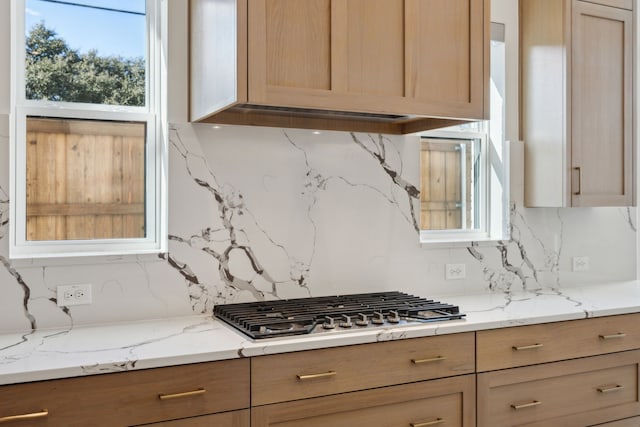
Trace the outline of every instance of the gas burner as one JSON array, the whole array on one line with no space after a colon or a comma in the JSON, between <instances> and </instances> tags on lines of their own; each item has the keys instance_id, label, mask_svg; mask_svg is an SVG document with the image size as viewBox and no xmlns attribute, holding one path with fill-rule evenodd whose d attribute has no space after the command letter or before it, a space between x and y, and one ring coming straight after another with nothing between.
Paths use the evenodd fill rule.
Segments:
<instances>
[{"instance_id":1,"label":"gas burner","mask_svg":"<svg viewBox=\"0 0 640 427\"><path fill-rule=\"evenodd\" d=\"M458 307L398 292L384 292L323 297L217 305L214 309L215 316L254 339L321 333L336 333L343 331L413 324L438 321L461 319L466 315L460 313Z\"/></svg>"}]
</instances>

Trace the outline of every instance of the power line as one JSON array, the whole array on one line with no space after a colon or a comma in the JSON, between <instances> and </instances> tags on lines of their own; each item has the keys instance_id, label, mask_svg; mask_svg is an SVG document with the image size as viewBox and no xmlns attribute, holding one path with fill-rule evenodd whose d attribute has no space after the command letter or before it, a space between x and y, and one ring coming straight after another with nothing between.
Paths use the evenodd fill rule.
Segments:
<instances>
[{"instance_id":1,"label":"power line","mask_svg":"<svg viewBox=\"0 0 640 427\"><path fill-rule=\"evenodd\" d=\"M119 9L90 5L82 4L68 1L58 0L37 0L43 2L60 4L87 8L107 11L114 12L130 14L135 15L145 16L145 13L128 10Z\"/></svg>"}]
</instances>

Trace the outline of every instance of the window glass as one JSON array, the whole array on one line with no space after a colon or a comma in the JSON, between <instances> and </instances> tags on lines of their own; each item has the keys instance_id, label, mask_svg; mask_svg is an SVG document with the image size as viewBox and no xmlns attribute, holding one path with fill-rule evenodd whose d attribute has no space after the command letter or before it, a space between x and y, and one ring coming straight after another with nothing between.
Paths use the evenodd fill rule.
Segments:
<instances>
[{"instance_id":1,"label":"window glass","mask_svg":"<svg viewBox=\"0 0 640 427\"><path fill-rule=\"evenodd\" d=\"M12 186L12 210L10 254L12 258L37 258L154 253L166 250L166 182L163 170L166 145L161 142L166 136L160 111L163 66L161 59L161 0L13 0L15 14L12 82L14 118L11 131L14 140Z\"/></svg>"},{"instance_id":2,"label":"window glass","mask_svg":"<svg viewBox=\"0 0 640 427\"><path fill-rule=\"evenodd\" d=\"M480 198L477 193L480 186L480 155L481 145L479 139L422 138L421 147L421 168L422 172L421 199L421 229L428 230L463 229L478 229L480 225Z\"/></svg>"},{"instance_id":3,"label":"window glass","mask_svg":"<svg viewBox=\"0 0 640 427\"><path fill-rule=\"evenodd\" d=\"M145 106L146 44L145 0L25 0L25 99L116 105Z\"/></svg>"},{"instance_id":4,"label":"window glass","mask_svg":"<svg viewBox=\"0 0 640 427\"><path fill-rule=\"evenodd\" d=\"M53 119L29 117L27 121L26 216L26 239L30 241L53 240L74 240L128 238L145 238L145 123L134 123L87 120Z\"/></svg>"}]
</instances>

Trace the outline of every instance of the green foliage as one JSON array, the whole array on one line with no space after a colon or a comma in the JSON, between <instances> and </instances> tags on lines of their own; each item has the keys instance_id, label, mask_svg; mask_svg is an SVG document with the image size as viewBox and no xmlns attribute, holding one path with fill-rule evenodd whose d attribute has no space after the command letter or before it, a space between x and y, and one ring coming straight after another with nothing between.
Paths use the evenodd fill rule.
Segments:
<instances>
[{"instance_id":1,"label":"green foliage","mask_svg":"<svg viewBox=\"0 0 640 427\"><path fill-rule=\"evenodd\" d=\"M64 40L57 36L56 32L45 27L41 22L32 28L27 37L26 44L26 99L134 106L145 106L145 63L143 58L125 58L113 56L101 57L93 50L86 53L80 53L70 48Z\"/></svg>"}]
</instances>

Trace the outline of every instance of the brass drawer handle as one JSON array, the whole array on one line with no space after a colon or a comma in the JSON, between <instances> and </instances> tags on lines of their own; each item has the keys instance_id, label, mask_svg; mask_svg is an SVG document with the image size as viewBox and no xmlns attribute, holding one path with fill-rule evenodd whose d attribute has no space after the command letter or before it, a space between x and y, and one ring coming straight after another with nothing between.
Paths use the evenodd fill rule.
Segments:
<instances>
[{"instance_id":1,"label":"brass drawer handle","mask_svg":"<svg viewBox=\"0 0 640 427\"><path fill-rule=\"evenodd\" d=\"M48 417L49 413L47 409L44 409L40 412L32 413L12 416L0 417L0 423L5 423L15 421L34 419Z\"/></svg>"},{"instance_id":2,"label":"brass drawer handle","mask_svg":"<svg viewBox=\"0 0 640 427\"><path fill-rule=\"evenodd\" d=\"M442 418L435 418L437 419L431 421L420 423L410 423L410 427L423 427L441 424L442 424L446 421Z\"/></svg>"},{"instance_id":3,"label":"brass drawer handle","mask_svg":"<svg viewBox=\"0 0 640 427\"><path fill-rule=\"evenodd\" d=\"M201 388L196 390L186 392L170 394L159 394L158 396L160 400L167 400L195 396L202 395L206 393L206 389Z\"/></svg>"},{"instance_id":4,"label":"brass drawer handle","mask_svg":"<svg viewBox=\"0 0 640 427\"><path fill-rule=\"evenodd\" d=\"M535 344L523 346L514 346L511 348L515 351L521 351L535 349L543 347L544 345L540 343L537 343Z\"/></svg>"},{"instance_id":5,"label":"brass drawer handle","mask_svg":"<svg viewBox=\"0 0 640 427\"><path fill-rule=\"evenodd\" d=\"M626 334L624 333L615 333L617 334L605 335L599 335L599 338L603 340L618 339L626 337Z\"/></svg>"},{"instance_id":6,"label":"brass drawer handle","mask_svg":"<svg viewBox=\"0 0 640 427\"><path fill-rule=\"evenodd\" d=\"M328 372L313 374L304 375L300 375L300 374L296 375L298 380L302 381L323 378L336 376L334 375L338 374L334 371L328 371Z\"/></svg>"},{"instance_id":7,"label":"brass drawer handle","mask_svg":"<svg viewBox=\"0 0 640 427\"><path fill-rule=\"evenodd\" d=\"M530 402L521 404L512 404L510 405L512 409L517 410L533 407L541 405L543 403L540 401L535 400Z\"/></svg>"},{"instance_id":8,"label":"brass drawer handle","mask_svg":"<svg viewBox=\"0 0 640 427\"><path fill-rule=\"evenodd\" d=\"M621 385L614 385L616 386L606 388L602 387L598 387L597 390L600 393L608 393L623 390L625 387Z\"/></svg>"},{"instance_id":9,"label":"brass drawer handle","mask_svg":"<svg viewBox=\"0 0 640 427\"><path fill-rule=\"evenodd\" d=\"M446 360L446 357L442 356L436 356L438 357L423 359L411 359L412 364L418 364L431 363Z\"/></svg>"}]
</instances>

